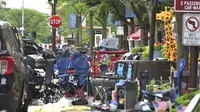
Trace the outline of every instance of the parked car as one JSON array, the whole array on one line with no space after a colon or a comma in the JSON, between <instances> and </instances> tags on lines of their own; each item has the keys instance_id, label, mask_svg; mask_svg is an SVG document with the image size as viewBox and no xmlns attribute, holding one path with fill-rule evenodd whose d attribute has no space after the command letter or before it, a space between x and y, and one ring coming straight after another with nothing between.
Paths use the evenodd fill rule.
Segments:
<instances>
[{"instance_id":1,"label":"parked car","mask_svg":"<svg viewBox=\"0 0 200 112\"><path fill-rule=\"evenodd\" d=\"M11 25L10 23L6 22L0 20L0 111L5 110L3 111L12 112L24 112L26 111L28 106L27 107L25 100L26 86L25 79L25 69L23 52L22 45L22 41L19 36L16 28Z\"/></svg>"}]
</instances>

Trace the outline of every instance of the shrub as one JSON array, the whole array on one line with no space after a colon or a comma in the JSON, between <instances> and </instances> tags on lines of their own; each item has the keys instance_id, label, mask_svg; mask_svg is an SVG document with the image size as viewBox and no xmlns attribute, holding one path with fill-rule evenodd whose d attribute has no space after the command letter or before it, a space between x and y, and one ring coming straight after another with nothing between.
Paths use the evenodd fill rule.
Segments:
<instances>
[{"instance_id":1,"label":"shrub","mask_svg":"<svg viewBox=\"0 0 200 112\"><path fill-rule=\"evenodd\" d=\"M181 96L176 99L177 104L184 106L187 106L195 95L200 93L200 90L197 91L188 93L187 93ZM200 105L198 105L195 110L195 112L200 112Z\"/></svg>"},{"instance_id":2,"label":"shrub","mask_svg":"<svg viewBox=\"0 0 200 112\"><path fill-rule=\"evenodd\" d=\"M147 59L149 55L149 46L146 46L142 54L142 59Z\"/></svg>"},{"instance_id":3,"label":"shrub","mask_svg":"<svg viewBox=\"0 0 200 112\"><path fill-rule=\"evenodd\" d=\"M132 48L132 53L134 54L138 52L141 48L139 47L135 48ZM143 48L142 47L142 49L143 49Z\"/></svg>"}]
</instances>

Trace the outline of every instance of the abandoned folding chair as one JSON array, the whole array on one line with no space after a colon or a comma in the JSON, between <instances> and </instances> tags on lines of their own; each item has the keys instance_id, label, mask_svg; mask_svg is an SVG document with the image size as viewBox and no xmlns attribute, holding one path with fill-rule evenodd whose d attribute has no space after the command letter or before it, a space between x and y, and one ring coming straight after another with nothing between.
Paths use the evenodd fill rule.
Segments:
<instances>
[{"instance_id":1,"label":"abandoned folding chair","mask_svg":"<svg viewBox=\"0 0 200 112\"><path fill-rule=\"evenodd\" d=\"M87 57L81 55L77 55L75 56L74 54L75 58L72 55L72 60L74 71L74 73L70 75L69 79L69 83L68 86L72 89L74 90L74 98L80 97L84 97L86 92L88 93L86 94L90 94L90 87L89 74L90 68L89 63L87 59Z\"/></svg>"}]
</instances>

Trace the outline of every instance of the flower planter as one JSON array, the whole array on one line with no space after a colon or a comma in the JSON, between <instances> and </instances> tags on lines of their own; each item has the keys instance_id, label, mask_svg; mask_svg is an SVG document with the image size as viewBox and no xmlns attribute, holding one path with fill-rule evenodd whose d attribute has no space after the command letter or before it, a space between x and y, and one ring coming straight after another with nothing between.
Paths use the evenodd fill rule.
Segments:
<instances>
[{"instance_id":1,"label":"flower planter","mask_svg":"<svg viewBox=\"0 0 200 112\"><path fill-rule=\"evenodd\" d=\"M152 57L157 58L161 58L162 56L162 54L161 49L154 49L154 56Z\"/></svg>"},{"instance_id":2,"label":"flower planter","mask_svg":"<svg viewBox=\"0 0 200 112\"><path fill-rule=\"evenodd\" d=\"M134 40L135 47L141 47L141 40L136 40L135 42Z\"/></svg>"}]
</instances>

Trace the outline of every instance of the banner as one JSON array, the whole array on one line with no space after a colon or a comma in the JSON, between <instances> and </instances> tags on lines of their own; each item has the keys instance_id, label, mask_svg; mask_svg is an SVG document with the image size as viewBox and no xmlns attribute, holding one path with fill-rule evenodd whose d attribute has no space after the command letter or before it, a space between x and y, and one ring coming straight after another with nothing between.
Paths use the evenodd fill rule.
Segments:
<instances>
[{"instance_id":1,"label":"banner","mask_svg":"<svg viewBox=\"0 0 200 112\"><path fill-rule=\"evenodd\" d=\"M122 26L117 26L117 35L124 35L124 27Z\"/></svg>"},{"instance_id":2,"label":"banner","mask_svg":"<svg viewBox=\"0 0 200 112\"><path fill-rule=\"evenodd\" d=\"M119 26L121 26L121 22L119 21L114 21L114 25Z\"/></svg>"},{"instance_id":3,"label":"banner","mask_svg":"<svg viewBox=\"0 0 200 112\"><path fill-rule=\"evenodd\" d=\"M82 28L86 28L86 17L85 16L87 15L82 15L81 18L82 24Z\"/></svg>"},{"instance_id":4,"label":"banner","mask_svg":"<svg viewBox=\"0 0 200 112\"><path fill-rule=\"evenodd\" d=\"M69 14L68 21L68 27L74 29L76 28L76 14Z\"/></svg>"},{"instance_id":5,"label":"banner","mask_svg":"<svg viewBox=\"0 0 200 112\"><path fill-rule=\"evenodd\" d=\"M107 22L110 26L111 25L113 24L112 19L113 19L112 16L113 16L109 11L108 16L108 18Z\"/></svg>"},{"instance_id":6,"label":"banner","mask_svg":"<svg viewBox=\"0 0 200 112\"><path fill-rule=\"evenodd\" d=\"M128 7L125 7L125 17L128 18L135 18L136 16L133 12L128 9ZM128 2L125 3L128 4Z\"/></svg>"}]
</instances>

